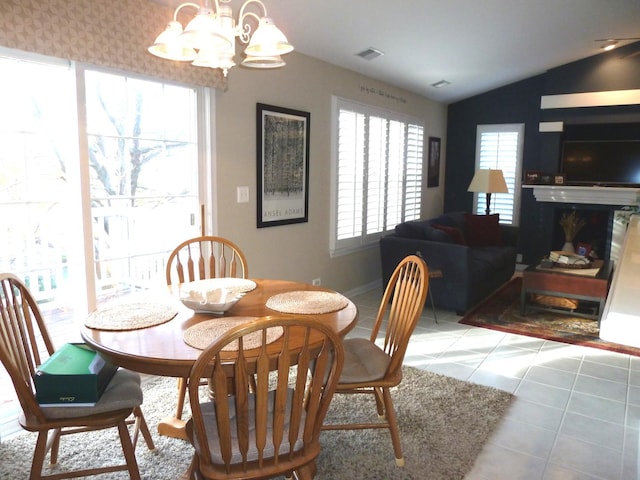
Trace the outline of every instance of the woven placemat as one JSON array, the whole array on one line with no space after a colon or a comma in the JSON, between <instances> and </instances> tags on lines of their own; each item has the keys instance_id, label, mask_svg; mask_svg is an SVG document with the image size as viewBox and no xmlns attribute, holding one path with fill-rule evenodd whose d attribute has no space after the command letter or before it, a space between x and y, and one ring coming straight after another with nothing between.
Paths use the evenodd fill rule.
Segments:
<instances>
[{"instance_id":1,"label":"woven placemat","mask_svg":"<svg viewBox=\"0 0 640 480\"><path fill-rule=\"evenodd\" d=\"M202 350L208 347L211 343L231 329L254 319L251 317L226 317L228 318L211 319L194 325L186 330L183 335L185 343L195 348ZM261 330L244 336L244 345L245 349L257 348L261 343ZM283 333L282 327L273 327L267 329L267 343L271 343L278 339ZM236 340L223 348L224 351L238 351L238 341Z\"/></svg>"},{"instance_id":2,"label":"woven placemat","mask_svg":"<svg viewBox=\"0 0 640 480\"><path fill-rule=\"evenodd\" d=\"M273 310L284 313L305 314L319 314L332 312L342 309L348 305L348 299L339 293L319 291L293 291L275 295L269 298L266 303L267 307Z\"/></svg>"},{"instance_id":3,"label":"woven placemat","mask_svg":"<svg viewBox=\"0 0 640 480\"><path fill-rule=\"evenodd\" d=\"M86 327L95 329L117 331L133 330L146 328L167 322L177 315L178 310L173 306L159 303L133 302L131 303L123 303L102 307L90 314L86 319L84 323Z\"/></svg>"}]
</instances>

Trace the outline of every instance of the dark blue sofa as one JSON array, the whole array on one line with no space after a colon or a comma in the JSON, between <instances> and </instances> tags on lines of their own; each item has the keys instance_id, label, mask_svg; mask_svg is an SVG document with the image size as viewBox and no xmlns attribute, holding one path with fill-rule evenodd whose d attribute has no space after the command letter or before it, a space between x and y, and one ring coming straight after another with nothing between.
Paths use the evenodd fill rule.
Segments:
<instances>
[{"instance_id":1,"label":"dark blue sofa","mask_svg":"<svg viewBox=\"0 0 640 480\"><path fill-rule=\"evenodd\" d=\"M386 285L393 271L402 258L411 254L417 254L423 257L431 271L440 270L442 277L430 279L430 291L436 307L447 310L452 310L461 315L487 297L498 288L511 279L515 271L518 234L518 227L499 224L497 215L473 215L463 212L453 212L429 220L405 222L396 226L394 233L380 239L380 251L382 267L383 285Z\"/></svg>"}]
</instances>

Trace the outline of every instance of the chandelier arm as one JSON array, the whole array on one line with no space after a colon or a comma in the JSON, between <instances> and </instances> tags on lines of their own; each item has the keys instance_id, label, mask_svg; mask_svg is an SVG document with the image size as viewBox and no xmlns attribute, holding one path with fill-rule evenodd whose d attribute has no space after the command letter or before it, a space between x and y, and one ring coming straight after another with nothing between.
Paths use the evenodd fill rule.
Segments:
<instances>
[{"instance_id":1,"label":"chandelier arm","mask_svg":"<svg viewBox=\"0 0 640 480\"><path fill-rule=\"evenodd\" d=\"M184 7L189 6L194 7L198 10L200 9L200 5L193 3L189 2L188 2L181 4L175 9L173 17L174 21L178 21L177 16L178 18L179 11Z\"/></svg>"},{"instance_id":2,"label":"chandelier arm","mask_svg":"<svg viewBox=\"0 0 640 480\"><path fill-rule=\"evenodd\" d=\"M251 25L245 22L246 17L252 17L256 19L259 24L261 18L268 16L266 7L261 0L248 0L243 3L239 13L236 34L243 43L249 43L252 29ZM262 17L255 13L250 11L245 12L245 10L249 5L254 3L259 5L262 7L263 13Z\"/></svg>"}]
</instances>

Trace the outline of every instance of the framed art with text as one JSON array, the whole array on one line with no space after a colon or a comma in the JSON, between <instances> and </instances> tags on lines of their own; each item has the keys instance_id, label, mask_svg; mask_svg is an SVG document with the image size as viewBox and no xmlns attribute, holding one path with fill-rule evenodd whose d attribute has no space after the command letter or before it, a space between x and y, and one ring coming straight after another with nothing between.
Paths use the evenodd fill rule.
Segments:
<instances>
[{"instance_id":1,"label":"framed art with text","mask_svg":"<svg viewBox=\"0 0 640 480\"><path fill-rule=\"evenodd\" d=\"M309 155L310 113L291 109L258 103L257 109L257 228L308 222Z\"/></svg>"},{"instance_id":2,"label":"framed art with text","mask_svg":"<svg viewBox=\"0 0 640 480\"><path fill-rule=\"evenodd\" d=\"M429 137L428 149L428 158L427 181L427 187L435 187L439 186L440 164L440 147L441 139L437 137Z\"/></svg>"}]
</instances>

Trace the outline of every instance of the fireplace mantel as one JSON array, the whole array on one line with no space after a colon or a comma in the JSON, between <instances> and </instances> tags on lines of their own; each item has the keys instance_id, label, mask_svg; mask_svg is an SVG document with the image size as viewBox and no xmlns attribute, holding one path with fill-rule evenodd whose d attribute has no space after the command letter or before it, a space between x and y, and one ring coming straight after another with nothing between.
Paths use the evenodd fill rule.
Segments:
<instances>
[{"instance_id":1,"label":"fireplace mantel","mask_svg":"<svg viewBox=\"0 0 640 480\"><path fill-rule=\"evenodd\" d=\"M632 205L640 205L640 188L614 187L588 186L568 186L546 185L522 185L522 188L531 188L537 201L542 202L585 204L614 205L619 205L623 206Z\"/></svg>"}]
</instances>

